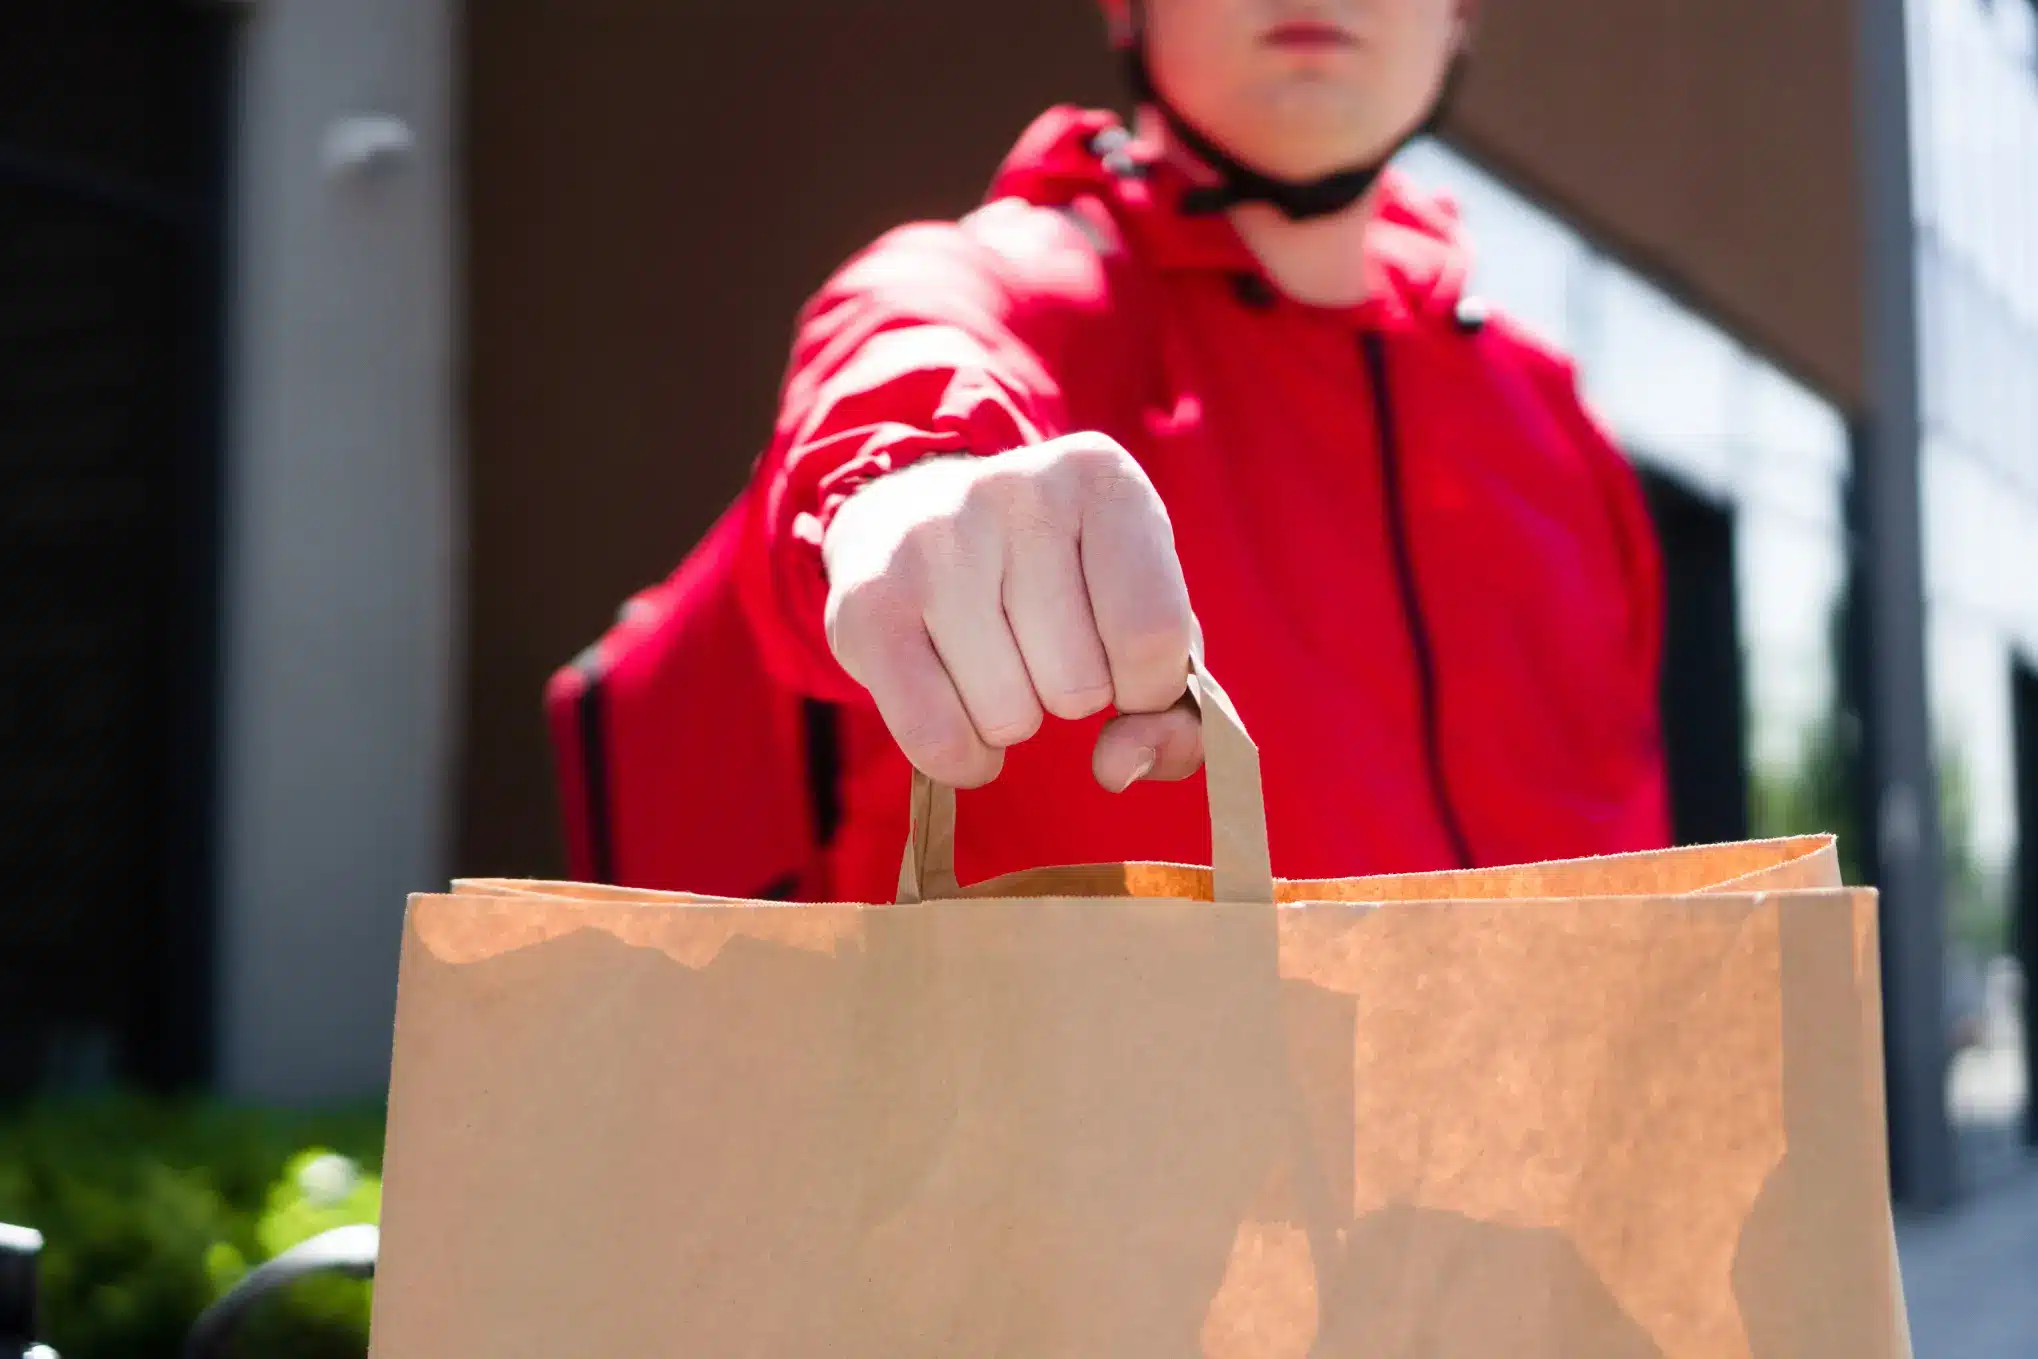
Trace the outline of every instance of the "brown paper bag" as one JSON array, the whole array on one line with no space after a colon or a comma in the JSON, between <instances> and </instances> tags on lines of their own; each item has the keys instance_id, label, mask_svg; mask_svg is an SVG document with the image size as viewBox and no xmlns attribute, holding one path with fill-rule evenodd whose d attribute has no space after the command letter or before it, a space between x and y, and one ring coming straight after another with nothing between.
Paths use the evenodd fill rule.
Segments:
<instances>
[{"instance_id":1,"label":"brown paper bag","mask_svg":"<svg viewBox=\"0 0 2038 1359\"><path fill-rule=\"evenodd\" d=\"M1907 1356L1885 1181L1873 896L1839 889L1830 840L1805 839L1466 873L1327 882L1276 882L1269 871L1256 755L1221 692L1202 678L1215 869L1122 865L1029 872L962 890L953 880L954 799L921 782L896 905L793 906L549 884L474 882L410 904L402 963L373 1348L379 1359L544 1355L863 1356L1752 1356L1759 1359Z\"/></svg>"}]
</instances>

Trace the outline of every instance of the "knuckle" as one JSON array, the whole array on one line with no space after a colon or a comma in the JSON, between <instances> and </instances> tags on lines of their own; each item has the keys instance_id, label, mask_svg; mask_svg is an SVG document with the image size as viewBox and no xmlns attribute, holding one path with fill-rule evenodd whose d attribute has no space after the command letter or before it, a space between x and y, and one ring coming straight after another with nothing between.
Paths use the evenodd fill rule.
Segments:
<instances>
[{"instance_id":1,"label":"knuckle","mask_svg":"<svg viewBox=\"0 0 2038 1359\"><path fill-rule=\"evenodd\" d=\"M854 673L857 668L855 662L860 657L867 640L867 630L863 622L864 615L854 592L838 590L831 593L824 614L824 633L831 653Z\"/></svg>"},{"instance_id":2,"label":"knuckle","mask_svg":"<svg viewBox=\"0 0 2038 1359\"><path fill-rule=\"evenodd\" d=\"M1041 698L1047 712L1060 720L1075 721L1085 719L1105 710L1111 704L1114 694L1114 686L1106 679L1098 683L1068 685L1056 689Z\"/></svg>"},{"instance_id":3,"label":"knuckle","mask_svg":"<svg viewBox=\"0 0 2038 1359\"><path fill-rule=\"evenodd\" d=\"M979 745L972 731L959 721L942 718L927 718L903 724L894 734L901 748L916 765L933 777L952 782L972 771L980 761Z\"/></svg>"},{"instance_id":4,"label":"knuckle","mask_svg":"<svg viewBox=\"0 0 2038 1359\"><path fill-rule=\"evenodd\" d=\"M1187 652L1194 634L1186 593L1171 559L1146 550L1121 574L1099 584L1093 577L1091 589L1097 603L1100 634L1113 655L1145 655L1151 653Z\"/></svg>"},{"instance_id":5,"label":"knuckle","mask_svg":"<svg viewBox=\"0 0 2038 1359\"><path fill-rule=\"evenodd\" d=\"M1151 493L1150 483L1143 469L1124 447L1105 435L1072 438L1062 452L1060 461L1067 474L1093 498L1143 497Z\"/></svg>"},{"instance_id":6,"label":"knuckle","mask_svg":"<svg viewBox=\"0 0 2038 1359\"><path fill-rule=\"evenodd\" d=\"M995 459L988 462L983 470L962 493L962 512L977 527L990 520L1003 520L1017 514L1022 515L1040 499L1037 477L1027 468L1016 462L1001 462Z\"/></svg>"},{"instance_id":7,"label":"knuckle","mask_svg":"<svg viewBox=\"0 0 2038 1359\"><path fill-rule=\"evenodd\" d=\"M978 573L1003 557L1003 545L1015 519L1024 513L1024 502L1009 472L974 483L963 493L955 518L947 525L948 533L938 561L928 568L937 572L952 572L959 569Z\"/></svg>"},{"instance_id":8,"label":"knuckle","mask_svg":"<svg viewBox=\"0 0 2038 1359\"><path fill-rule=\"evenodd\" d=\"M1066 535L1073 524L1070 508L1070 498L1054 477L1033 472L1012 474L1002 505L1005 528L1016 538L1025 538L1036 542Z\"/></svg>"},{"instance_id":9,"label":"knuckle","mask_svg":"<svg viewBox=\"0 0 2038 1359\"><path fill-rule=\"evenodd\" d=\"M1022 743L1037 734L1044 722L1044 714L1038 703L1027 703L1002 713L986 722L980 729L980 734L985 742L993 748L1006 748Z\"/></svg>"},{"instance_id":10,"label":"knuckle","mask_svg":"<svg viewBox=\"0 0 2038 1359\"><path fill-rule=\"evenodd\" d=\"M1110 436L1099 431L1085 431L1065 436L1053 444L1055 461L1064 466L1077 469L1105 468L1134 463L1124 446Z\"/></svg>"},{"instance_id":11,"label":"knuckle","mask_svg":"<svg viewBox=\"0 0 2038 1359\"><path fill-rule=\"evenodd\" d=\"M1187 649L1185 632L1160 622L1142 620L1134 625L1121 630L1115 638L1115 650L1123 662L1136 669L1144 671L1165 670L1171 667L1186 666Z\"/></svg>"},{"instance_id":12,"label":"knuckle","mask_svg":"<svg viewBox=\"0 0 2038 1359\"><path fill-rule=\"evenodd\" d=\"M911 612L909 594L888 577L879 576L839 586L830 592L825 618L830 644L839 654L846 648L855 651L898 630L900 621Z\"/></svg>"},{"instance_id":13,"label":"knuckle","mask_svg":"<svg viewBox=\"0 0 2038 1359\"><path fill-rule=\"evenodd\" d=\"M889 565L889 573L896 577L917 582L928 582L941 580L946 569L954 564L958 556L960 535L955 517L943 514L921 518L901 534L897 549Z\"/></svg>"},{"instance_id":14,"label":"knuckle","mask_svg":"<svg viewBox=\"0 0 2038 1359\"><path fill-rule=\"evenodd\" d=\"M1186 683L1189 648L1189 630L1162 616L1138 619L1118 629L1109 644L1115 662L1119 703L1158 704L1174 701Z\"/></svg>"},{"instance_id":15,"label":"knuckle","mask_svg":"<svg viewBox=\"0 0 2038 1359\"><path fill-rule=\"evenodd\" d=\"M1073 536L1079 520L1077 498L1066 480L1048 470L1014 466L987 481L983 488L985 520L995 519L995 531L1001 542L1040 543ZM973 543L983 541L973 535Z\"/></svg>"},{"instance_id":16,"label":"knuckle","mask_svg":"<svg viewBox=\"0 0 2038 1359\"><path fill-rule=\"evenodd\" d=\"M880 698L889 698L900 683L899 677L920 647L924 647L924 628L921 622L922 607L915 593L878 581L834 593L824 614L824 634L831 653L848 674Z\"/></svg>"},{"instance_id":17,"label":"knuckle","mask_svg":"<svg viewBox=\"0 0 2038 1359\"><path fill-rule=\"evenodd\" d=\"M998 753L971 740L941 740L929 745L914 746L901 739L900 743L912 764L937 781L964 789L980 787L995 778L1000 764Z\"/></svg>"}]
</instances>

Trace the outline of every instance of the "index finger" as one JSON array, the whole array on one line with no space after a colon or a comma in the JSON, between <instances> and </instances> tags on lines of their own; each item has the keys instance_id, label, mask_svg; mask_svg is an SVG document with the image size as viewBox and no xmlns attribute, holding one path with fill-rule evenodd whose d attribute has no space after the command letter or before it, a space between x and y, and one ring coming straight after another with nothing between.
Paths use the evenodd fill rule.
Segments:
<instances>
[{"instance_id":1,"label":"index finger","mask_svg":"<svg viewBox=\"0 0 2038 1359\"><path fill-rule=\"evenodd\" d=\"M884 722L909 760L928 777L957 788L975 788L994 780L1003 767L1003 753L983 740L925 628L896 634L864 654L861 681L870 692Z\"/></svg>"}]
</instances>

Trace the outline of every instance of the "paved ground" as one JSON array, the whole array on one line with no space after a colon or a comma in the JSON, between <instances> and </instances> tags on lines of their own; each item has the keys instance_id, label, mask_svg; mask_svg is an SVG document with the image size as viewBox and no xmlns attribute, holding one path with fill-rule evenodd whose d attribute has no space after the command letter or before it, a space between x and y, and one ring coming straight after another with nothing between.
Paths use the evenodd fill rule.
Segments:
<instances>
[{"instance_id":1,"label":"paved ground","mask_svg":"<svg viewBox=\"0 0 2038 1359\"><path fill-rule=\"evenodd\" d=\"M1949 1113L1954 1122L1965 1199L1957 1210L1941 1218L1899 1222L1898 1236L1917 1359L2038 1359L2038 1158L2026 1150L2020 1132L2033 1092L2028 1089L2018 989L2005 969L1997 967L1987 983L1980 1041L1957 1056L1949 1074Z\"/></svg>"},{"instance_id":2,"label":"paved ground","mask_svg":"<svg viewBox=\"0 0 2038 1359\"><path fill-rule=\"evenodd\" d=\"M1942 1218L1899 1223L1898 1236L1917 1359L2038 1359L2038 1160L2027 1160L2013 1169L2003 1167L2007 1149L1997 1146L1986 1153L1997 1170L1958 1211Z\"/></svg>"}]
</instances>

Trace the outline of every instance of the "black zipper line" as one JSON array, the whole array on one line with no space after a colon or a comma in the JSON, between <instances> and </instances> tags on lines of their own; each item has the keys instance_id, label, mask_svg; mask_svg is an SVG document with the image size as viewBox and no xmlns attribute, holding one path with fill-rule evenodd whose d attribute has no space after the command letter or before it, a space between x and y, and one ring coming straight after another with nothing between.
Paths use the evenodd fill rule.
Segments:
<instances>
[{"instance_id":1,"label":"black zipper line","mask_svg":"<svg viewBox=\"0 0 2038 1359\"><path fill-rule=\"evenodd\" d=\"M1436 658L1418 588L1406 520L1397 429L1390 393L1385 342L1380 332L1362 331L1360 343L1369 379L1380 453L1386 525L1406 627L1417 670L1421 722L1429 778L1437 811L1460 868L1472 868L1476 864L1448 786L1442 752Z\"/></svg>"},{"instance_id":2,"label":"black zipper line","mask_svg":"<svg viewBox=\"0 0 2038 1359\"><path fill-rule=\"evenodd\" d=\"M615 884L617 875L611 798L605 684L606 670L599 643L585 650L574 662L583 684L576 706L586 824L592 880L600 884Z\"/></svg>"}]
</instances>

